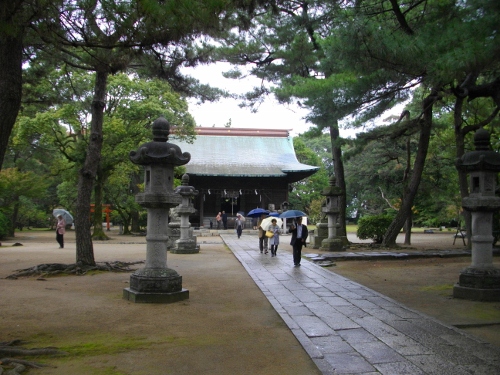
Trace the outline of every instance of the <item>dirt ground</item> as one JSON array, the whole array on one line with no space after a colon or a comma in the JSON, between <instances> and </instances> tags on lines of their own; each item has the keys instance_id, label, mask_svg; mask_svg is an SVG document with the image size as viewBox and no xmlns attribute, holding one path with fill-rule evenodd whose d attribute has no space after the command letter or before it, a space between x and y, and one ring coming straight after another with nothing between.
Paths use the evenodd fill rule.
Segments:
<instances>
[{"instance_id":1,"label":"dirt ground","mask_svg":"<svg viewBox=\"0 0 500 375\"><path fill-rule=\"evenodd\" d=\"M72 263L75 259L74 231L66 234L66 249L58 249L53 232L22 233L0 246L0 341L19 339L27 341L26 347L55 346L69 353L63 357L38 359L53 366L31 371L38 374L135 374L319 374L314 364L261 292L219 237L198 237L201 253L193 255L167 254L168 266L183 276L183 287L190 290L189 300L167 305L135 304L122 299L122 289L128 286L130 273L100 273L83 276L62 276L39 280L35 277L12 280L4 279L16 270L44 263ZM453 284L457 281L460 270L470 264L470 257L447 259L436 258L407 261L342 261L329 269L370 287L411 307L450 324L458 325L482 339L500 346L500 304L457 300L451 297ZM145 238L113 235L112 240L95 242L94 247L96 261L136 261L145 259ZM453 247L451 234L414 235L413 246L399 250L464 248L459 242ZM355 251L366 250L363 244L350 249ZM290 246L283 245L283 251L291 251ZM24 246L11 246L17 241ZM500 267L497 257L494 262Z\"/></svg>"}]
</instances>

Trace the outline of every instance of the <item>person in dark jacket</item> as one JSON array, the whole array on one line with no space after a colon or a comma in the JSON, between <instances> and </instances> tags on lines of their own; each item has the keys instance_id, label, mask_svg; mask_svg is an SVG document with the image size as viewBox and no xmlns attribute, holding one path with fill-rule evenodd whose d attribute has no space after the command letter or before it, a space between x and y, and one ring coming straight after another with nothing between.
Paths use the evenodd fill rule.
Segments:
<instances>
[{"instance_id":1,"label":"person in dark jacket","mask_svg":"<svg viewBox=\"0 0 500 375\"><path fill-rule=\"evenodd\" d=\"M292 234L291 239L290 245L292 246L293 250L293 256L294 266L300 266L301 259L301 255L302 247L306 245L306 240L308 236L308 231L307 226L302 224L302 217L298 217L296 220L296 225L292 224L288 231L288 232Z\"/></svg>"},{"instance_id":2,"label":"person in dark jacket","mask_svg":"<svg viewBox=\"0 0 500 375\"><path fill-rule=\"evenodd\" d=\"M227 225L227 222L228 218L226 213L224 212L226 211L222 211L222 216L221 214L223 226L226 231L228 227Z\"/></svg>"}]
</instances>

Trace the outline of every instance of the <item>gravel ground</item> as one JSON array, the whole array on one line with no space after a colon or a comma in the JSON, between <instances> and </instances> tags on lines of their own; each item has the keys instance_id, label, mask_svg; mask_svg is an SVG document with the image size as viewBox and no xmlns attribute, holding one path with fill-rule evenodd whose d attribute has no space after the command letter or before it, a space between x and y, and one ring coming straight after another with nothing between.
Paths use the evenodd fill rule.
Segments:
<instances>
[{"instance_id":1,"label":"gravel ground","mask_svg":"<svg viewBox=\"0 0 500 375\"><path fill-rule=\"evenodd\" d=\"M26 340L28 347L55 346L67 351L70 355L58 358L44 358L43 362L56 366L36 370L37 374L310 374L319 374L314 364L243 268L218 237L198 237L201 253L189 255L168 254L168 266L176 270L183 278L183 287L190 290L189 300L167 305L135 304L122 299L122 289L128 286L129 273L98 273L93 275L52 277L39 280L35 277L10 280L4 279L16 270L44 263L72 263L75 259L74 231L65 235L66 249L59 249L53 232L24 232L3 243L0 249L0 341L19 339ZM484 340L500 346L500 304L457 300L451 297L453 284L457 282L460 270L470 264L470 257L446 259L438 258L403 261L343 261L328 269L348 277L446 323L457 325ZM136 261L145 259L145 237L120 236L111 231L111 241L98 241L93 244L96 261ZM451 232L430 234L414 234L411 247L402 246L396 251L464 249L459 239L454 246ZM366 243L350 236L350 240L357 243L350 251L370 251ZM292 251L285 238L279 251ZM304 251L319 253L311 248ZM494 264L500 267L497 257ZM23 246L11 246L17 242Z\"/></svg>"}]
</instances>

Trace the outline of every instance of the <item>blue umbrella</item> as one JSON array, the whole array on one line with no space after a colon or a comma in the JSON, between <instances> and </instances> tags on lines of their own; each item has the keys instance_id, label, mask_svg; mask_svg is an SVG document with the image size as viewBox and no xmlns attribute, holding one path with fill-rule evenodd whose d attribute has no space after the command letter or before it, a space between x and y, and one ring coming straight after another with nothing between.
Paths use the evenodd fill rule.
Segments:
<instances>
[{"instance_id":1,"label":"blue umbrella","mask_svg":"<svg viewBox=\"0 0 500 375\"><path fill-rule=\"evenodd\" d=\"M295 218L305 216L307 215L303 212L299 210L288 210L279 215L279 218Z\"/></svg>"},{"instance_id":2,"label":"blue umbrella","mask_svg":"<svg viewBox=\"0 0 500 375\"><path fill-rule=\"evenodd\" d=\"M279 217L280 214L277 212L271 212L270 211L269 216L274 217Z\"/></svg>"},{"instance_id":3,"label":"blue umbrella","mask_svg":"<svg viewBox=\"0 0 500 375\"><path fill-rule=\"evenodd\" d=\"M257 208L252 210L245 216L252 217L259 217L263 214L269 214L269 211L266 210L261 208Z\"/></svg>"}]
</instances>

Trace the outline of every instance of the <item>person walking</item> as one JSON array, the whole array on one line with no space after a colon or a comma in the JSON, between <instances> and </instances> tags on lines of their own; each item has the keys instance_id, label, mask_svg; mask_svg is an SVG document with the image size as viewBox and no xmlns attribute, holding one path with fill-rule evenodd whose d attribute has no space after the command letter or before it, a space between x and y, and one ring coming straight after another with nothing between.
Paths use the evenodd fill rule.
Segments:
<instances>
[{"instance_id":1,"label":"person walking","mask_svg":"<svg viewBox=\"0 0 500 375\"><path fill-rule=\"evenodd\" d=\"M265 254L269 253L268 252L268 239L266 236L266 231L262 229L260 225L261 225L262 220L268 215L262 214L257 224L258 228L258 232L259 244L260 253L263 253L265 250Z\"/></svg>"},{"instance_id":2,"label":"person walking","mask_svg":"<svg viewBox=\"0 0 500 375\"><path fill-rule=\"evenodd\" d=\"M237 214L237 219L236 217L235 223L236 231L238 238L240 238L242 234L242 230L244 225L244 223L240 214Z\"/></svg>"},{"instance_id":3,"label":"person walking","mask_svg":"<svg viewBox=\"0 0 500 375\"><path fill-rule=\"evenodd\" d=\"M288 231L288 232L292 234L291 239L290 245L292 246L293 252L293 258L294 266L300 266L301 259L301 255L302 247L306 245L306 240L308 236L308 231L307 226L302 224L302 217L299 217L296 219L297 225L292 224Z\"/></svg>"},{"instance_id":4,"label":"person walking","mask_svg":"<svg viewBox=\"0 0 500 375\"><path fill-rule=\"evenodd\" d=\"M276 219L272 219L268 231L270 231L274 233L273 237L269 238L269 243L271 251L271 257L273 257L277 256L276 252L279 244L279 236L281 233L281 228L277 225L277 221Z\"/></svg>"},{"instance_id":5,"label":"person walking","mask_svg":"<svg viewBox=\"0 0 500 375\"><path fill-rule=\"evenodd\" d=\"M221 212L219 212L216 217L216 229L220 229L221 222L222 218L221 216Z\"/></svg>"},{"instance_id":6,"label":"person walking","mask_svg":"<svg viewBox=\"0 0 500 375\"><path fill-rule=\"evenodd\" d=\"M222 210L222 221L224 229L227 230L227 215L224 210L223 212Z\"/></svg>"},{"instance_id":7,"label":"person walking","mask_svg":"<svg viewBox=\"0 0 500 375\"><path fill-rule=\"evenodd\" d=\"M60 244L60 248L64 248L64 239L65 229L66 223L62 215L58 215L57 217L56 234L56 241Z\"/></svg>"}]
</instances>

